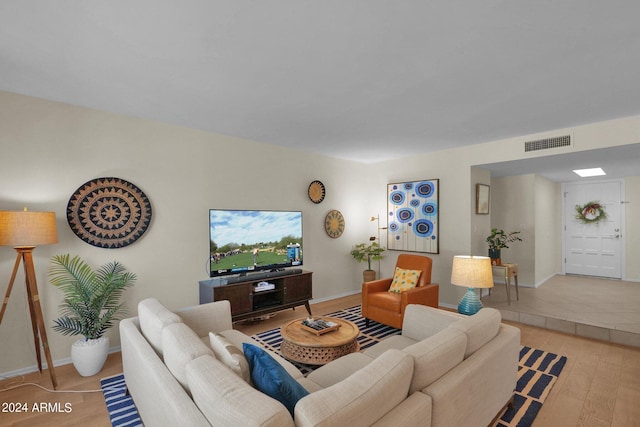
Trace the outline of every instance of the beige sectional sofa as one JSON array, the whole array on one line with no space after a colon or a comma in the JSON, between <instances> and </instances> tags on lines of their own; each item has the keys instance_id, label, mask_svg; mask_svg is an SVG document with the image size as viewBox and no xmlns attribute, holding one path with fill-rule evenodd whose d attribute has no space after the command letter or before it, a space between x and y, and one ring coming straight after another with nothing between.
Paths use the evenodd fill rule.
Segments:
<instances>
[{"instance_id":1,"label":"beige sectional sofa","mask_svg":"<svg viewBox=\"0 0 640 427\"><path fill-rule=\"evenodd\" d=\"M310 393L297 402L293 415L277 400L261 392L243 373L248 367L239 351L245 343L257 344L253 339L232 328L230 307L227 301L214 302L171 312L155 299L146 299L138 305L138 316L120 321L123 368L127 386L146 426L351 426L487 426L512 397L516 381L520 334L518 329L501 323L500 313L492 309L483 309L476 315L467 317L425 306L411 305L407 309L401 335L390 337L362 353L354 353L331 362L304 377L294 365L276 354L268 352L292 378ZM219 342L225 343L230 353L220 352Z\"/></svg>"}]
</instances>

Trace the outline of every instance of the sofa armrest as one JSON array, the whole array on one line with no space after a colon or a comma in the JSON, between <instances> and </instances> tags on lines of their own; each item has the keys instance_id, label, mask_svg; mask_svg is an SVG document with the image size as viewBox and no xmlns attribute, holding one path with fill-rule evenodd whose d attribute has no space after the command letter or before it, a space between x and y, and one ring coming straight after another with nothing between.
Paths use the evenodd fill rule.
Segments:
<instances>
[{"instance_id":1,"label":"sofa armrest","mask_svg":"<svg viewBox=\"0 0 640 427\"><path fill-rule=\"evenodd\" d=\"M438 380L421 391L432 397L433 404L432 425L465 425L471 419L478 425L489 425L498 413L513 395L517 380L520 345L520 330L513 326L501 324L498 335ZM463 396L482 396L476 399L459 399Z\"/></svg>"},{"instance_id":2,"label":"sofa armrest","mask_svg":"<svg viewBox=\"0 0 640 427\"><path fill-rule=\"evenodd\" d=\"M208 336L208 332L218 332L232 329L232 320L230 304L228 300L224 300L187 307L174 311L183 321L188 326L200 337Z\"/></svg>"},{"instance_id":3,"label":"sofa armrest","mask_svg":"<svg viewBox=\"0 0 640 427\"><path fill-rule=\"evenodd\" d=\"M406 307L404 317L402 331L402 335L417 341L423 340L439 332L447 327L451 324L465 317L456 313L436 308L423 305L410 304Z\"/></svg>"}]
</instances>

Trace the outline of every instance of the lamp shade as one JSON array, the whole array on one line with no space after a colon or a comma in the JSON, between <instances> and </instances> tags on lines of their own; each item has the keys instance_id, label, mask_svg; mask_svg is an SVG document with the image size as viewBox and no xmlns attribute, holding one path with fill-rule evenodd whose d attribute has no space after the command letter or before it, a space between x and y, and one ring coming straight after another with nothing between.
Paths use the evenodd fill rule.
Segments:
<instances>
[{"instance_id":1,"label":"lamp shade","mask_svg":"<svg viewBox=\"0 0 640 427\"><path fill-rule=\"evenodd\" d=\"M453 261L451 279L452 284L469 288L489 288L493 287L493 277L490 257L474 256L454 256Z\"/></svg>"},{"instance_id":2,"label":"lamp shade","mask_svg":"<svg viewBox=\"0 0 640 427\"><path fill-rule=\"evenodd\" d=\"M33 212L25 210L23 211L0 211L0 246L27 247L58 243L55 212Z\"/></svg>"}]
</instances>

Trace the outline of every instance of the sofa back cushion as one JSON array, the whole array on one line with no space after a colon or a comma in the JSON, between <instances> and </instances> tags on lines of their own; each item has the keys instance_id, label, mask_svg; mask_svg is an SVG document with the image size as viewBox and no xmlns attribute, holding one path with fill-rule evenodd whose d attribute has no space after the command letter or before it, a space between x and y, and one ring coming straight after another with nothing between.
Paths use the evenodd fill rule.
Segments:
<instances>
[{"instance_id":1,"label":"sofa back cushion","mask_svg":"<svg viewBox=\"0 0 640 427\"><path fill-rule=\"evenodd\" d=\"M455 329L446 328L432 336L403 349L402 351L412 356L414 363L414 371L409 392L412 393L423 389L441 377L464 360L465 349L467 342L467 336L462 332Z\"/></svg>"},{"instance_id":2,"label":"sofa back cushion","mask_svg":"<svg viewBox=\"0 0 640 427\"><path fill-rule=\"evenodd\" d=\"M498 310L491 308L483 308L477 313L471 316L462 319L450 325L449 328L460 330L467 335L467 343L464 357L465 359L496 336L498 333L501 321L501 315Z\"/></svg>"},{"instance_id":3,"label":"sofa back cushion","mask_svg":"<svg viewBox=\"0 0 640 427\"><path fill-rule=\"evenodd\" d=\"M461 319L461 315L436 308L417 304L410 304L406 306L402 327L402 335L416 341L420 341L434 335L447 327L451 324Z\"/></svg>"},{"instance_id":4,"label":"sofa back cushion","mask_svg":"<svg viewBox=\"0 0 640 427\"><path fill-rule=\"evenodd\" d=\"M252 387L229 369L221 362L210 356L203 356L190 362L186 369L187 379L195 402L212 426L264 426L285 427L294 425L292 417L283 405Z\"/></svg>"},{"instance_id":5,"label":"sofa back cushion","mask_svg":"<svg viewBox=\"0 0 640 427\"><path fill-rule=\"evenodd\" d=\"M142 301L138 304L138 315L140 323L140 328L142 333L145 338L151 345L159 356L163 357L162 342L162 332L165 326L175 323L181 323L182 321L180 317L166 308L156 298L149 298Z\"/></svg>"},{"instance_id":6,"label":"sofa back cushion","mask_svg":"<svg viewBox=\"0 0 640 427\"><path fill-rule=\"evenodd\" d=\"M413 370L413 362L410 356L398 350L391 349L345 379L327 388L312 393L300 400L295 408L295 420L297 426L351 426L372 425L407 398Z\"/></svg>"},{"instance_id":7,"label":"sofa back cushion","mask_svg":"<svg viewBox=\"0 0 640 427\"><path fill-rule=\"evenodd\" d=\"M165 327L162 333L162 345L164 356L164 362L169 370L187 392L190 392L186 375L186 367L189 361L204 355L214 356L213 352L185 323L174 323Z\"/></svg>"}]
</instances>

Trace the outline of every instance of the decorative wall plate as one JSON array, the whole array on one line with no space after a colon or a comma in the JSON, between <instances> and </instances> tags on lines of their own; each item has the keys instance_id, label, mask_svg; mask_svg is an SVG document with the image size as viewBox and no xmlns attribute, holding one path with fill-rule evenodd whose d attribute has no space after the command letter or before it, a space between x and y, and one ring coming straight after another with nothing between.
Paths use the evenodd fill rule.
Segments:
<instances>
[{"instance_id":1,"label":"decorative wall plate","mask_svg":"<svg viewBox=\"0 0 640 427\"><path fill-rule=\"evenodd\" d=\"M308 195L310 199L313 203L319 204L324 200L325 196L325 186L321 181L315 180L310 183L308 190Z\"/></svg>"},{"instance_id":2,"label":"decorative wall plate","mask_svg":"<svg viewBox=\"0 0 640 427\"><path fill-rule=\"evenodd\" d=\"M150 203L145 194L136 186L130 182L117 178L108 177L94 179L83 184L70 198L67 208L67 220L73 232L81 239L91 245L109 249L125 247L133 243L141 237L147 229L151 221L152 211Z\"/></svg>"},{"instance_id":3,"label":"decorative wall plate","mask_svg":"<svg viewBox=\"0 0 640 427\"><path fill-rule=\"evenodd\" d=\"M336 210L332 210L325 216L325 230L328 236L332 238L337 238L341 236L344 230L345 226L345 221L343 216L340 211Z\"/></svg>"}]
</instances>

